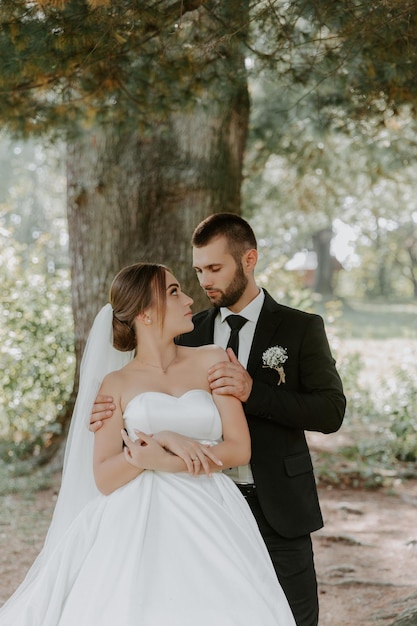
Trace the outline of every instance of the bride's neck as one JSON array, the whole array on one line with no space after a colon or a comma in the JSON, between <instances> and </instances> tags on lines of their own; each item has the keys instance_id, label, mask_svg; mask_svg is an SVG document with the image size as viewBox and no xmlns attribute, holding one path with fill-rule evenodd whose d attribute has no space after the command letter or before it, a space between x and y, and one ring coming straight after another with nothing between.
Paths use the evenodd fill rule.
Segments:
<instances>
[{"instance_id":1,"label":"bride's neck","mask_svg":"<svg viewBox=\"0 0 417 626\"><path fill-rule=\"evenodd\" d=\"M168 370L176 361L178 354L178 347L173 343L168 344L170 345L164 347L160 346L149 346L139 345L133 360L147 367L161 370L165 374Z\"/></svg>"}]
</instances>

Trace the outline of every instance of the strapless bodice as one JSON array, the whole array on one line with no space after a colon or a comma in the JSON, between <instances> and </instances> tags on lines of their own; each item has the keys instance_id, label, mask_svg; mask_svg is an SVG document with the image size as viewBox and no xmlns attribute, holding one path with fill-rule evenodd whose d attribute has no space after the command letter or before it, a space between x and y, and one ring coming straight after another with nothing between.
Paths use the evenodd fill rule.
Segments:
<instances>
[{"instance_id":1,"label":"strapless bodice","mask_svg":"<svg viewBox=\"0 0 417 626\"><path fill-rule=\"evenodd\" d=\"M221 439L222 433L221 419L211 394L203 389L195 389L186 392L179 397L160 392L150 391L139 394L130 400L124 412L124 418L125 426L130 436L134 439L136 435L132 432L136 429L148 434L156 433L166 429L201 441L213 443Z\"/></svg>"}]
</instances>

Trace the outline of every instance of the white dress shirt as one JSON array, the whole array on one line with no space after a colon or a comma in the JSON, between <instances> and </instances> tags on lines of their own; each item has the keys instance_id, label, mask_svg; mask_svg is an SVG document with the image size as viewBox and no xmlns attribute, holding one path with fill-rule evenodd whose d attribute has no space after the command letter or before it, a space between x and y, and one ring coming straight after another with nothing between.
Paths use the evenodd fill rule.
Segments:
<instances>
[{"instance_id":1,"label":"white dress shirt","mask_svg":"<svg viewBox=\"0 0 417 626\"><path fill-rule=\"evenodd\" d=\"M248 320L239 332L239 353L237 356L240 363L246 368L254 336L255 330L264 301L265 294L261 289L258 295L243 309L238 313ZM231 330L225 318L235 314L229 308L221 307L215 319L213 340L215 344L225 349L227 345ZM235 482L243 484L250 484L254 482L250 465L246 465L224 470Z\"/></svg>"}]
</instances>

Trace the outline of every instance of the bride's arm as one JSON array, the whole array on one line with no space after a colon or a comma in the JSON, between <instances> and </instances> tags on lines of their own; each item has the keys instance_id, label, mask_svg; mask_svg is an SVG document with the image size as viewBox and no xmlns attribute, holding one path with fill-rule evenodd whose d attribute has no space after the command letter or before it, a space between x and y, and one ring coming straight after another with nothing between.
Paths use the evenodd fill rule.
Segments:
<instances>
[{"instance_id":1,"label":"bride's arm","mask_svg":"<svg viewBox=\"0 0 417 626\"><path fill-rule=\"evenodd\" d=\"M223 440L212 448L217 457L221 459L225 468L235 467L241 465L245 465L250 462L251 454L251 446L250 435L246 419L241 402L236 398L232 396L226 396L213 393L213 399L219 411L222 420Z\"/></svg>"},{"instance_id":2,"label":"bride's arm","mask_svg":"<svg viewBox=\"0 0 417 626\"><path fill-rule=\"evenodd\" d=\"M183 460L187 468L182 467L179 471L187 470L190 474L198 475L202 469L206 474L211 475L213 466L218 470L223 469L223 463L214 452L214 446L202 443L199 441L172 431L165 430L155 433L154 437L162 447Z\"/></svg>"},{"instance_id":3,"label":"bride's arm","mask_svg":"<svg viewBox=\"0 0 417 626\"><path fill-rule=\"evenodd\" d=\"M251 443L249 430L241 401L234 396L219 394L212 392L212 396L220 415L222 423L222 430L223 440L211 448L215 455L222 461L224 469L241 465L245 465L250 462L251 452ZM230 361L227 353L222 349L215 346L206 346L207 359L205 372L209 371L212 366L222 361ZM213 467L213 469L219 469L219 467Z\"/></svg>"},{"instance_id":4,"label":"bride's arm","mask_svg":"<svg viewBox=\"0 0 417 626\"><path fill-rule=\"evenodd\" d=\"M132 459L128 452L128 448L123 447L124 440L131 442L125 433L119 390L123 388L119 372L115 372L105 377L99 393L110 394L114 399L115 409L111 418L107 419L101 428L95 433L93 463L94 475L97 487L103 494L107 495L134 479L146 469L158 469L170 471L171 455L155 440L151 437L148 445L136 445L135 463L132 463Z\"/></svg>"},{"instance_id":5,"label":"bride's arm","mask_svg":"<svg viewBox=\"0 0 417 626\"><path fill-rule=\"evenodd\" d=\"M213 394L213 398L221 416L223 437L221 442L212 446L208 446L186 436L170 431L162 431L154 435L155 439L166 449L182 459L187 467L175 471L183 471L187 468L190 473L196 474L203 473L210 474L214 471L218 471L223 469L247 464L250 460L251 448L249 431L241 402L233 397Z\"/></svg>"},{"instance_id":6,"label":"bride's arm","mask_svg":"<svg viewBox=\"0 0 417 626\"><path fill-rule=\"evenodd\" d=\"M122 435L125 446L124 453L127 461L138 468L144 466L148 469L174 473L187 472L197 475L203 466L205 473L210 474L211 470L208 463L208 456L212 457L214 462L217 466L222 464L206 445L200 443L171 431L165 431L152 436L135 430L136 440L131 439L123 430ZM167 446L158 438L161 434L163 441L167 442Z\"/></svg>"},{"instance_id":7,"label":"bride's arm","mask_svg":"<svg viewBox=\"0 0 417 626\"><path fill-rule=\"evenodd\" d=\"M251 454L251 447L249 431L241 402L232 396L213 394L213 398L221 416L223 437L221 442L210 447L204 445L195 440L171 431L165 431L155 434L154 439L160 442L162 446L171 451L177 461L175 468L169 471L188 471L193 474L208 473L249 463ZM182 460L182 464L177 462Z\"/></svg>"},{"instance_id":8,"label":"bride's arm","mask_svg":"<svg viewBox=\"0 0 417 626\"><path fill-rule=\"evenodd\" d=\"M111 393L114 399L115 409L111 418L107 419L100 430L95 433L94 438L94 444L93 465L95 481L99 490L106 495L130 481L140 474L144 470L133 466L127 463L123 451L123 440L121 434L121 430L123 427L123 420L121 407L120 403L121 399L116 390L118 389L118 376L116 372L107 376L104 380L99 393Z\"/></svg>"}]
</instances>

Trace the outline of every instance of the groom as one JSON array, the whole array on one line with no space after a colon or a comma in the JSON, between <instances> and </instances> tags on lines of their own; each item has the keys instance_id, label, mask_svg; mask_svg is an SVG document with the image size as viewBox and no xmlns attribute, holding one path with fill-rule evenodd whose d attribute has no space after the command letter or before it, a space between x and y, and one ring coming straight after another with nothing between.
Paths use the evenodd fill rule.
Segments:
<instances>
[{"instance_id":1,"label":"groom","mask_svg":"<svg viewBox=\"0 0 417 626\"><path fill-rule=\"evenodd\" d=\"M321 317L277 304L268 293L257 286L254 275L258 256L256 238L249 224L236 214L220 213L210 216L198 225L192 236L193 265L201 286L205 291L213 307L194 316L195 330L179 339L181 344L192 346L215 343L227 349L230 361L213 366L208 374L211 389L217 393L234 395L242 401L251 434L252 452L251 465L229 471L252 509L268 549L278 577L294 614L297 626L318 626L317 586L310 533L322 527L323 523L317 493L312 463L304 432L310 430L328 433L337 431L342 423L346 404L341 381L331 354ZM92 422L100 421L109 407L98 400ZM265 352L270 348L275 362L269 361ZM241 319L228 319L229 315L238 315Z\"/></svg>"}]
</instances>

